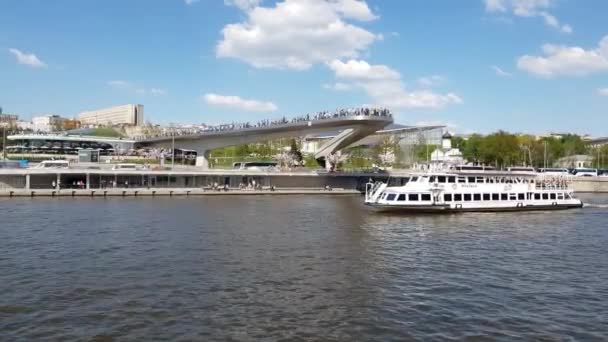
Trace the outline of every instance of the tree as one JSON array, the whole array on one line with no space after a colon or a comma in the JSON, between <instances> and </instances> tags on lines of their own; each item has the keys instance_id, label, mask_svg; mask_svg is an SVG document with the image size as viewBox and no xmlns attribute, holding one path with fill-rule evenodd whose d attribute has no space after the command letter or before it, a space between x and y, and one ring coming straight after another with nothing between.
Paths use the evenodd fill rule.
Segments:
<instances>
[{"instance_id":1,"label":"tree","mask_svg":"<svg viewBox=\"0 0 608 342\"><path fill-rule=\"evenodd\" d=\"M296 163L301 164L303 157L301 152L295 139L293 137L290 142L290 153L293 159Z\"/></svg>"},{"instance_id":2,"label":"tree","mask_svg":"<svg viewBox=\"0 0 608 342\"><path fill-rule=\"evenodd\" d=\"M462 148L463 157L467 160L471 161L478 164L481 160L481 147L484 142L484 138L478 134L474 134L469 137L469 139L464 142L464 146Z\"/></svg>"}]
</instances>

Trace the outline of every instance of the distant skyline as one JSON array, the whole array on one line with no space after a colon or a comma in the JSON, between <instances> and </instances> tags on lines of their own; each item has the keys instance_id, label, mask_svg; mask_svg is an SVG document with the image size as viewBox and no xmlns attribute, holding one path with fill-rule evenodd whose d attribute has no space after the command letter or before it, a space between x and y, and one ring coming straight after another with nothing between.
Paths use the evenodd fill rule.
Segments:
<instances>
[{"instance_id":1,"label":"distant skyline","mask_svg":"<svg viewBox=\"0 0 608 342\"><path fill-rule=\"evenodd\" d=\"M73 116L83 111L130 103L144 104L146 120L154 122L215 123L256 120L364 105L386 106L393 111L399 124L446 124L451 131L488 133L501 129L514 132L541 133L557 131L608 137L608 2L601 0L472 0L456 1L434 0L391 1L369 0L108 0L101 2L73 0L40 1L28 0L5 0L0 3L0 106L7 112L19 114L24 119L46 114Z\"/></svg>"}]
</instances>

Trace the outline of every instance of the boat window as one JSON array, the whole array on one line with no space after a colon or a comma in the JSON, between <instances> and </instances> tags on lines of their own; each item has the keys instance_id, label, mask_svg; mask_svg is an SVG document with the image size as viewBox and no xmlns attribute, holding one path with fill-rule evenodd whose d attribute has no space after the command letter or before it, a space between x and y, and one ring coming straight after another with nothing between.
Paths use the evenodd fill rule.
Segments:
<instances>
[{"instance_id":1,"label":"boat window","mask_svg":"<svg viewBox=\"0 0 608 342\"><path fill-rule=\"evenodd\" d=\"M436 176L431 176L430 178L430 182L433 183L434 183L438 180L436 180Z\"/></svg>"},{"instance_id":2,"label":"boat window","mask_svg":"<svg viewBox=\"0 0 608 342\"><path fill-rule=\"evenodd\" d=\"M416 175L415 177L413 177L411 178L411 182L417 182L418 178Z\"/></svg>"},{"instance_id":3,"label":"boat window","mask_svg":"<svg viewBox=\"0 0 608 342\"><path fill-rule=\"evenodd\" d=\"M462 194L455 194L454 197L454 201L462 201Z\"/></svg>"},{"instance_id":4,"label":"boat window","mask_svg":"<svg viewBox=\"0 0 608 342\"><path fill-rule=\"evenodd\" d=\"M550 195L550 199L553 200L557 199L556 198L556 194L555 193L551 193Z\"/></svg>"},{"instance_id":5,"label":"boat window","mask_svg":"<svg viewBox=\"0 0 608 342\"><path fill-rule=\"evenodd\" d=\"M390 195L389 193L386 199L388 201L393 201L395 199L396 195L396 194L391 193Z\"/></svg>"},{"instance_id":6,"label":"boat window","mask_svg":"<svg viewBox=\"0 0 608 342\"><path fill-rule=\"evenodd\" d=\"M428 182L429 178L428 176L423 176L422 178L421 176L421 181L424 182Z\"/></svg>"},{"instance_id":7,"label":"boat window","mask_svg":"<svg viewBox=\"0 0 608 342\"><path fill-rule=\"evenodd\" d=\"M484 193L483 196L483 200L485 201L489 201L490 199L490 194Z\"/></svg>"},{"instance_id":8,"label":"boat window","mask_svg":"<svg viewBox=\"0 0 608 342\"><path fill-rule=\"evenodd\" d=\"M421 200L424 201L431 201L431 194L422 194L421 196Z\"/></svg>"},{"instance_id":9,"label":"boat window","mask_svg":"<svg viewBox=\"0 0 608 342\"><path fill-rule=\"evenodd\" d=\"M477 183L484 183L484 177L477 177L476 180Z\"/></svg>"},{"instance_id":10,"label":"boat window","mask_svg":"<svg viewBox=\"0 0 608 342\"><path fill-rule=\"evenodd\" d=\"M471 194L464 194L464 201L471 201Z\"/></svg>"},{"instance_id":11,"label":"boat window","mask_svg":"<svg viewBox=\"0 0 608 342\"><path fill-rule=\"evenodd\" d=\"M452 200L452 194L444 194L444 201L447 202L451 202Z\"/></svg>"},{"instance_id":12,"label":"boat window","mask_svg":"<svg viewBox=\"0 0 608 342\"><path fill-rule=\"evenodd\" d=\"M444 176L438 176L437 178L437 182L442 183L446 183L446 177Z\"/></svg>"},{"instance_id":13,"label":"boat window","mask_svg":"<svg viewBox=\"0 0 608 342\"><path fill-rule=\"evenodd\" d=\"M387 193L383 193L381 196L381 199L385 199L387 195Z\"/></svg>"},{"instance_id":14,"label":"boat window","mask_svg":"<svg viewBox=\"0 0 608 342\"><path fill-rule=\"evenodd\" d=\"M557 195L557 199L562 200L564 199L564 193L558 193Z\"/></svg>"},{"instance_id":15,"label":"boat window","mask_svg":"<svg viewBox=\"0 0 608 342\"><path fill-rule=\"evenodd\" d=\"M548 194L547 193L543 193L542 195L542 199L545 200L549 199L548 198Z\"/></svg>"},{"instance_id":16,"label":"boat window","mask_svg":"<svg viewBox=\"0 0 608 342\"><path fill-rule=\"evenodd\" d=\"M493 193L492 196L492 200L497 201L499 200L499 194L497 193Z\"/></svg>"},{"instance_id":17,"label":"boat window","mask_svg":"<svg viewBox=\"0 0 608 342\"><path fill-rule=\"evenodd\" d=\"M517 200L517 195L515 194L509 194L509 200Z\"/></svg>"},{"instance_id":18,"label":"boat window","mask_svg":"<svg viewBox=\"0 0 608 342\"><path fill-rule=\"evenodd\" d=\"M508 200L508 194L504 193L501 193L501 200L504 201Z\"/></svg>"},{"instance_id":19,"label":"boat window","mask_svg":"<svg viewBox=\"0 0 608 342\"><path fill-rule=\"evenodd\" d=\"M475 177L468 177L468 183L475 183Z\"/></svg>"},{"instance_id":20,"label":"boat window","mask_svg":"<svg viewBox=\"0 0 608 342\"><path fill-rule=\"evenodd\" d=\"M458 183L466 183L466 177L461 176L459 177L458 178Z\"/></svg>"},{"instance_id":21,"label":"boat window","mask_svg":"<svg viewBox=\"0 0 608 342\"><path fill-rule=\"evenodd\" d=\"M481 201L481 194L476 193L476 194L473 195L473 200L476 201Z\"/></svg>"},{"instance_id":22,"label":"boat window","mask_svg":"<svg viewBox=\"0 0 608 342\"><path fill-rule=\"evenodd\" d=\"M518 200L525 200L525 194L523 193L519 193L518 196Z\"/></svg>"},{"instance_id":23,"label":"boat window","mask_svg":"<svg viewBox=\"0 0 608 342\"><path fill-rule=\"evenodd\" d=\"M447 176L448 182L449 183L456 183L456 177L454 176L449 176L448 178Z\"/></svg>"},{"instance_id":24,"label":"boat window","mask_svg":"<svg viewBox=\"0 0 608 342\"><path fill-rule=\"evenodd\" d=\"M417 198L419 198L418 194L408 194L408 201L416 201L420 200Z\"/></svg>"},{"instance_id":25,"label":"boat window","mask_svg":"<svg viewBox=\"0 0 608 342\"><path fill-rule=\"evenodd\" d=\"M541 198L541 194L539 193L535 193L534 195L534 199L536 200L540 200Z\"/></svg>"},{"instance_id":26,"label":"boat window","mask_svg":"<svg viewBox=\"0 0 608 342\"><path fill-rule=\"evenodd\" d=\"M404 194L399 194L398 199L397 197L397 201L405 201L406 199L406 195Z\"/></svg>"}]
</instances>

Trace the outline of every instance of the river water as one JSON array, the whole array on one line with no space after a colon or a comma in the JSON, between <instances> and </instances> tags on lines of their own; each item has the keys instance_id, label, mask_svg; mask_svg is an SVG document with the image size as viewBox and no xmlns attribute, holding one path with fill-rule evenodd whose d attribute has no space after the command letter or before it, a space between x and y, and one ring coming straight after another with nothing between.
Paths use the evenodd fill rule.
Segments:
<instances>
[{"instance_id":1,"label":"river water","mask_svg":"<svg viewBox=\"0 0 608 342\"><path fill-rule=\"evenodd\" d=\"M100 341L201 340L266 340L381 341L470 339L495 340L608 340L608 196L593 195L583 199L596 205L581 209L555 212L501 213L402 216L371 213L358 197L266 196L257 197L68 199L0 199L0 340L93 340Z\"/></svg>"}]
</instances>

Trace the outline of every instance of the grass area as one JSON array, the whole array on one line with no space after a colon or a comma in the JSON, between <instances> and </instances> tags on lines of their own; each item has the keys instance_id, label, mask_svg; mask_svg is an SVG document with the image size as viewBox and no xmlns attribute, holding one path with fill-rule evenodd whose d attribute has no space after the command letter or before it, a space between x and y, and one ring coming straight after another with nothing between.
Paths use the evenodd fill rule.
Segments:
<instances>
[{"instance_id":1,"label":"grass area","mask_svg":"<svg viewBox=\"0 0 608 342\"><path fill-rule=\"evenodd\" d=\"M100 128L96 128L92 130L91 134L92 136L107 137L113 137L118 138L123 137L123 134L122 134L113 128L106 127L102 127Z\"/></svg>"}]
</instances>

